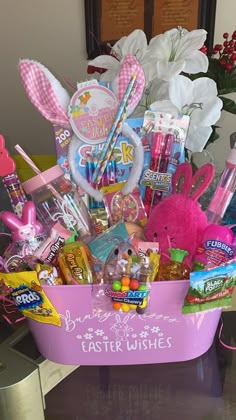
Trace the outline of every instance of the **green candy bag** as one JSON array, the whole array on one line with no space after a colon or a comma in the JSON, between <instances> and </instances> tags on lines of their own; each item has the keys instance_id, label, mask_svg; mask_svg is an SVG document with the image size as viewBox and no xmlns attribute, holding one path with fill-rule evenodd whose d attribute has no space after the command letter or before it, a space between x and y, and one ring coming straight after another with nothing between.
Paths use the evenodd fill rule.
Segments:
<instances>
[{"instance_id":1,"label":"green candy bag","mask_svg":"<svg viewBox=\"0 0 236 420\"><path fill-rule=\"evenodd\" d=\"M230 307L232 303L232 296L236 280L236 262L230 264L214 268L207 271L198 271L190 273L190 286L184 301L182 309L182 313L193 313L219 308Z\"/></svg>"}]
</instances>

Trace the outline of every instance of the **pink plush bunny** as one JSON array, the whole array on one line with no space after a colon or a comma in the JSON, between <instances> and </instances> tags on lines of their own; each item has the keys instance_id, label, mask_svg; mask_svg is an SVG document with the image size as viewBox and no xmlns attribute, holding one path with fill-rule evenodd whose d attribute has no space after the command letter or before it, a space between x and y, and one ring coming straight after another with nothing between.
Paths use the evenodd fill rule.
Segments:
<instances>
[{"instance_id":1,"label":"pink plush bunny","mask_svg":"<svg viewBox=\"0 0 236 420\"><path fill-rule=\"evenodd\" d=\"M36 220L36 209L34 203L28 200L24 205L21 219L11 212L4 211L0 214L0 218L6 226L10 228L12 232L12 242L28 240L35 238L39 234L43 232L43 227L41 223Z\"/></svg>"},{"instance_id":2,"label":"pink plush bunny","mask_svg":"<svg viewBox=\"0 0 236 420\"><path fill-rule=\"evenodd\" d=\"M172 189L173 193L169 196L163 199L153 210L149 218L146 230L146 238L151 241L157 240L160 245L162 263L169 258L168 248L179 248L187 251L190 255L185 259L190 263L193 255L194 255L197 247L201 241L202 234L208 224L206 215L202 210L197 200L210 184L214 176L214 166L210 164L203 165L192 177L192 169L189 163L184 163L179 165L175 174L172 180Z\"/></svg>"}]
</instances>

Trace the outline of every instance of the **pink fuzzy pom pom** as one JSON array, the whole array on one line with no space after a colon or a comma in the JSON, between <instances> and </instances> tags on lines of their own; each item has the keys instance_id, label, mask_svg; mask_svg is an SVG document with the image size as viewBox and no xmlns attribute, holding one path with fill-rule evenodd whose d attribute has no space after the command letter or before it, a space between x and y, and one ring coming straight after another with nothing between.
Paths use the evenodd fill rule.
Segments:
<instances>
[{"instance_id":1,"label":"pink fuzzy pom pom","mask_svg":"<svg viewBox=\"0 0 236 420\"><path fill-rule=\"evenodd\" d=\"M168 248L170 247L183 249L188 252L190 257L194 255L196 248L200 242L203 232L207 225L207 219L205 214L198 203L180 194L173 194L163 200L160 204L155 207L150 216L149 219L145 234L147 239L150 241L154 241L154 235L157 235L156 239L160 245L162 260L169 258Z\"/></svg>"}]
</instances>

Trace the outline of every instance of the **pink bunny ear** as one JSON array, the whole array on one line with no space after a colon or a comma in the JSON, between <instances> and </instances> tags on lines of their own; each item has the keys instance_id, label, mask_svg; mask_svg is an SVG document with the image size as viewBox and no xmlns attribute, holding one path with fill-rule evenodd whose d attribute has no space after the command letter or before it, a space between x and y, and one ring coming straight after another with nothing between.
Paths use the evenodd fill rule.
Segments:
<instances>
[{"instance_id":1,"label":"pink bunny ear","mask_svg":"<svg viewBox=\"0 0 236 420\"><path fill-rule=\"evenodd\" d=\"M192 184L192 168L190 164L186 162L179 165L172 179L172 189L173 193L180 193L183 195L187 195L190 193Z\"/></svg>"},{"instance_id":2,"label":"pink bunny ear","mask_svg":"<svg viewBox=\"0 0 236 420\"><path fill-rule=\"evenodd\" d=\"M31 102L47 120L54 124L58 124L64 126L70 126L69 119L67 113L67 108L70 102L70 98L66 90L61 85L57 79L49 72L49 70L39 63L32 60L21 60L19 63L19 70L21 77L23 86Z\"/></svg>"},{"instance_id":3,"label":"pink bunny ear","mask_svg":"<svg viewBox=\"0 0 236 420\"><path fill-rule=\"evenodd\" d=\"M214 178L215 170L214 166L210 163L207 163L198 169L192 179L192 186L189 195L192 199L193 200L197 201L198 199L208 187Z\"/></svg>"},{"instance_id":4,"label":"pink bunny ear","mask_svg":"<svg viewBox=\"0 0 236 420\"><path fill-rule=\"evenodd\" d=\"M206 164L199 168L192 178L192 168L190 164L186 162L179 165L172 179L172 189L174 193L180 193L189 197L196 202L210 184L213 179L215 171L214 167L211 163Z\"/></svg>"},{"instance_id":5,"label":"pink bunny ear","mask_svg":"<svg viewBox=\"0 0 236 420\"><path fill-rule=\"evenodd\" d=\"M145 85L145 77L144 72L141 66L135 57L130 54L127 54L124 59L118 76L118 87L115 88L116 92L119 102L121 102L123 98L128 85L130 81L132 75L137 75L135 86L135 92L132 98L129 102L128 107L128 116L132 113L138 104L142 96ZM116 86L116 81L113 85Z\"/></svg>"},{"instance_id":6,"label":"pink bunny ear","mask_svg":"<svg viewBox=\"0 0 236 420\"><path fill-rule=\"evenodd\" d=\"M24 205L22 213L22 217L23 225L27 225L29 224L33 226L35 228L36 234L43 232L43 227L41 223L36 220L36 209L34 203L31 201L29 201L24 204Z\"/></svg>"},{"instance_id":7,"label":"pink bunny ear","mask_svg":"<svg viewBox=\"0 0 236 420\"><path fill-rule=\"evenodd\" d=\"M0 215L0 219L3 221L6 226L10 228L12 232L18 231L24 225L22 221L13 213L8 211L3 211Z\"/></svg>"}]
</instances>

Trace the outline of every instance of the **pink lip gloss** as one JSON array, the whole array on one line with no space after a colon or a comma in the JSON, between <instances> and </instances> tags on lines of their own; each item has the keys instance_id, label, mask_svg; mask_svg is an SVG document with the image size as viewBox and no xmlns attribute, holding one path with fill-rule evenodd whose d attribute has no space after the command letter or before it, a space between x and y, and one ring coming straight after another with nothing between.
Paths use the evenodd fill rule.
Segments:
<instances>
[{"instance_id":1,"label":"pink lip gloss","mask_svg":"<svg viewBox=\"0 0 236 420\"><path fill-rule=\"evenodd\" d=\"M161 160L161 154L163 146L163 135L161 132L157 132L154 137L152 146L151 151L151 159L150 163L149 170L153 172L158 172ZM147 186L146 188L144 200L144 205L147 215L150 213L152 205L154 191L151 187Z\"/></svg>"},{"instance_id":2,"label":"pink lip gloss","mask_svg":"<svg viewBox=\"0 0 236 420\"><path fill-rule=\"evenodd\" d=\"M159 172L162 173L167 173L167 170L172 150L172 147L174 139L174 135L172 134L166 134L164 140L163 150L161 154L161 159L159 168ZM164 192L156 190L158 191L154 191L153 204L154 205L158 204L162 197L163 193Z\"/></svg>"}]
</instances>

